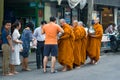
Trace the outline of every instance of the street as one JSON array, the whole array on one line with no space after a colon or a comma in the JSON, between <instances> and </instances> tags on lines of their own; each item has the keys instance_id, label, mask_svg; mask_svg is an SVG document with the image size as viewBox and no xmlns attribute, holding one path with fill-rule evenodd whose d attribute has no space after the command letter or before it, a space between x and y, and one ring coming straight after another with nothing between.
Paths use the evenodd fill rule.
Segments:
<instances>
[{"instance_id":1,"label":"street","mask_svg":"<svg viewBox=\"0 0 120 80\"><path fill-rule=\"evenodd\" d=\"M83 66L80 67L82 68L72 70L70 71L64 72L58 71L58 73L52 74L51 75L50 70L49 68L47 73L43 73L43 69L38 69L37 71L36 67L36 63L34 62L29 64L29 65L32 70L32 71L27 72L23 72L21 71L21 67L19 66L17 66L17 69L20 73L16 75L12 76L0 76L0 80L120 80L119 77L120 79L120 63L119 65L120 57L120 52L116 53L107 53L101 56L101 58L98 64L96 65L87 65L87 64ZM57 62L56 67L56 69L60 69L61 67ZM49 64L50 66L50 61ZM88 60L87 61L88 63Z\"/></svg>"}]
</instances>

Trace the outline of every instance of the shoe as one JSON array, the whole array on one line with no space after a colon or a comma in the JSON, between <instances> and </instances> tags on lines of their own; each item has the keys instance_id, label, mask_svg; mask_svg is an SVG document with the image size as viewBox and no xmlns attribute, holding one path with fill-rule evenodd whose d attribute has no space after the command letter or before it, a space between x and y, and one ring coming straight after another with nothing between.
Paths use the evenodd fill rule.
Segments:
<instances>
[{"instance_id":1,"label":"shoe","mask_svg":"<svg viewBox=\"0 0 120 80\"><path fill-rule=\"evenodd\" d=\"M53 71L50 72L52 73L57 73L59 71L55 70Z\"/></svg>"},{"instance_id":2,"label":"shoe","mask_svg":"<svg viewBox=\"0 0 120 80\"><path fill-rule=\"evenodd\" d=\"M43 70L43 73L47 73L47 70Z\"/></svg>"}]
</instances>

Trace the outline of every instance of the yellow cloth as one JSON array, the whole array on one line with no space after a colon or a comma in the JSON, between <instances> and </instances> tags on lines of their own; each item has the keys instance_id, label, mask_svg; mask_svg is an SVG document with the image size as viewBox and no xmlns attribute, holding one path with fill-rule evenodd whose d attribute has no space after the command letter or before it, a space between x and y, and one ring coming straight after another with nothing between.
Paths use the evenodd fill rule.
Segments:
<instances>
[{"instance_id":1,"label":"yellow cloth","mask_svg":"<svg viewBox=\"0 0 120 80\"><path fill-rule=\"evenodd\" d=\"M81 56L81 64L84 64L86 60L86 51L87 41L86 32L83 26L80 26L82 32L82 36L81 39L82 37L81 42L82 42L80 46L81 46L81 54L80 52Z\"/></svg>"},{"instance_id":2,"label":"yellow cloth","mask_svg":"<svg viewBox=\"0 0 120 80\"><path fill-rule=\"evenodd\" d=\"M78 66L82 65L81 64L81 53L80 55L81 51L81 44L82 32L80 27L78 26L76 27L73 28L73 29L75 37L74 46L74 52L73 50L74 58L74 64Z\"/></svg>"},{"instance_id":3,"label":"yellow cloth","mask_svg":"<svg viewBox=\"0 0 120 80\"><path fill-rule=\"evenodd\" d=\"M58 61L61 65L65 66L63 65L67 65L68 68L71 69L73 68L73 63L74 59L73 52L74 44L73 46L74 38L75 38L73 32L73 31L69 25L67 24L66 23L63 27L64 32L60 38L60 40L58 42Z\"/></svg>"},{"instance_id":4,"label":"yellow cloth","mask_svg":"<svg viewBox=\"0 0 120 80\"><path fill-rule=\"evenodd\" d=\"M101 26L98 22L96 25L95 23L93 27L95 31L95 37L88 36L87 49L87 53L89 57L93 60L98 61L100 56L100 55L101 41L103 33L103 31L102 24Z\"/></svg>"}]
</instances>

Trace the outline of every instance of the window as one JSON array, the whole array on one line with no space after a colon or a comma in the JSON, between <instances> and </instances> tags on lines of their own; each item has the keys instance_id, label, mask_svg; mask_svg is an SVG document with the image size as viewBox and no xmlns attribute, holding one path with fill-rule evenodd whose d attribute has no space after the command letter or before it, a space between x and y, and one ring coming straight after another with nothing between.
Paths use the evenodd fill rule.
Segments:
<instances>
[{"instance_id":1,"label":"window","mask_svg":"<svg viewBox=\"0 0 120 80\"><path fill-rule=\"evenodd\" d=\"M117 20L117 24L120 25L120 10L118 10Z\"/></svg>"}]
</instances>

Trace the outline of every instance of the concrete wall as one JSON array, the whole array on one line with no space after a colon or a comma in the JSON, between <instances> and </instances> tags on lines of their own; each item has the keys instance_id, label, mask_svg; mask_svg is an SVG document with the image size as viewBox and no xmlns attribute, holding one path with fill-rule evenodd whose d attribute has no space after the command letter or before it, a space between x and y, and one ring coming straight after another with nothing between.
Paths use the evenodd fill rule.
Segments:
<instances>
[{"instance_id":1,"label":"concrete wall","mask_svg":"<svg viewBox=\"0 0 120 80\"><path fill-rule=\"evenodd\" d=\"M4 0L0 0L0 35L1 33L1 28L3 20L4 8Z\"/></svg>"},{"instance_id":2,"label":"concrete wall","mask_svg":"<svg viewBox=\"0 0 120 80\"><path fill-rule=\"evenodd\" d=\"M49 21L49 19L51 15L51 10L50 3L45 3L44 14L44 18L48 23Z\"/></svg>"}]
</instances>

